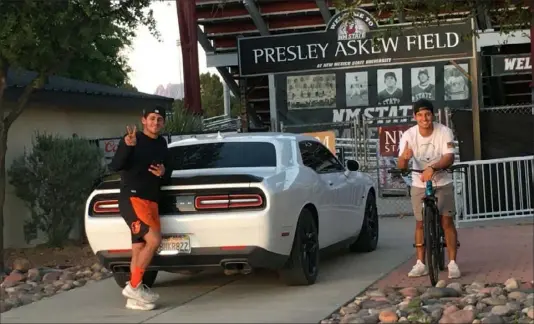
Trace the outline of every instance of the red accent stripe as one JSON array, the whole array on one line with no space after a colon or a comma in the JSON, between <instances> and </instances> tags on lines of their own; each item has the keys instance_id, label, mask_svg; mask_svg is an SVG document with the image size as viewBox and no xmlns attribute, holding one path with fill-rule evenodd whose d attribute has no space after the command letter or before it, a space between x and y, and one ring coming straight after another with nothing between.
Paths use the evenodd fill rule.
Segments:
<instances>
[{"instance_id":1,"label":"red accent stripe","mask_svg":"<svg viewBox=\"0 0 534 324\"><path fill-rule=\"evenodd\" d=\"M202 196L197 196L194 201L194 205L197 210L208 209L221 209L236 208L257 207L261 206L264 202L262 197L257 194L237 194L235 195L224 195ZM254 199L257 201L249 202L232 202L232 199ZM216 201L217 200L227 200L228 202L210 204L202 203L205 202Z\"/></svg>"},{"instance_id":2,"label":"red accent stripe","mask_svg":"<svg viewBox=\"0 0 534 324\"><path fill-rule=\"evenodd\" d=\"M105 213L119 213L120 211L119 207L115 208L104 208L101 206L105 205L109 205L118 204L118 200L101 200L103 201L98 201L93 205L93 209L94 213L100 214Z\"/></svg>"}]
</instances>

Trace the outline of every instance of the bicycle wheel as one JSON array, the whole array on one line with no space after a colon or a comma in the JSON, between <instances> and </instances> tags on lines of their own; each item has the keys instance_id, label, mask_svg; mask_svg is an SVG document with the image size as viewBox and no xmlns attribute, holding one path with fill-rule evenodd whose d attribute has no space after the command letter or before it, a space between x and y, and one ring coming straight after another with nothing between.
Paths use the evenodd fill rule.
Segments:
<instances>
[{"instance_id":1,"label":"bicycle wheel","mask_svg":"<svg viewBox=\"0 0 534 324\"><path fill-rule=\"evenodd\" d=\"M439 240L437 224L437 216L434 208L430 205L426 205L424 211L424 237L425 245L426 263L428 267L430 280L433 287L436 285L439 278L439 253L438 248Z\"/></svg>"},{"instance_id":2,"label":"bicycle wheel","mask_svg":"<svg viewBox=\"0 0 534 324\"><path fill-rule=\"evenodd\" d=\"M438 256L439 270L442 271L445 269L445 238L443 229L441 225L439 224L440 222L437 224L439 236L438 234L439 241L438 248Z\"/></svg>"}]
</instances>

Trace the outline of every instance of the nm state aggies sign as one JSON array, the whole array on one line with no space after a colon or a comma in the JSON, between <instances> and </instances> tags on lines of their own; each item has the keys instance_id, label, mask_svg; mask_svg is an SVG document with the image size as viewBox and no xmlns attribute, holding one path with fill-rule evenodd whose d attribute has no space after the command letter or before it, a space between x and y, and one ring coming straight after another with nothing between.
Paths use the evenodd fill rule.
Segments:
<instances>
[{"instance_id":1,"label":"nm state aggies sign","mask_svg":"<svg viewBox=\"0 0 534 324\"><path fill-rule=\"evenodd\" d=\"M290 71L308 71L328 69L403 63L425 60L433 60L442 58L455 59L469 58L473 57L473 39L468 40L465 36L470 34L472 29L472 21L466 21L454 22L446 25L425 27L423 32L417 30L413 27L403 26L401 32L391 31L381 33L386 28L379 28L377 21L366 11L358 9L351 18L347 19L347 12L341 12L332 17L326 27L325 31L272 36L244 37L238 39L238 53L240 73L243 76L261 75L275 73L286 73Z\"/></svg>"}]
</instances>

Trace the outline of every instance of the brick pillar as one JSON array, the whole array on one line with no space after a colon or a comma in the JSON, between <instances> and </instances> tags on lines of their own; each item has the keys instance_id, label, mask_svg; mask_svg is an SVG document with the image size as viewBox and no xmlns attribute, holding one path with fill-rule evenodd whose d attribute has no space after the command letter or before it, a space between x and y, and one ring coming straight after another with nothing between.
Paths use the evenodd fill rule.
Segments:
<instances>
[{"instance_id":1,"label":"brick pillar","mask_svg":"<svg viewBox=\"0 0 534 324\"><path fill-rule=\"evenodd\" d=\"M183 63L184 95L184 106L191 112L198 114L202 114L200 91L200 81L199 74L198 51L197 18L196 11L195 0L176 0L178 20L180 36Z\"/></svg>"}]
</instances>

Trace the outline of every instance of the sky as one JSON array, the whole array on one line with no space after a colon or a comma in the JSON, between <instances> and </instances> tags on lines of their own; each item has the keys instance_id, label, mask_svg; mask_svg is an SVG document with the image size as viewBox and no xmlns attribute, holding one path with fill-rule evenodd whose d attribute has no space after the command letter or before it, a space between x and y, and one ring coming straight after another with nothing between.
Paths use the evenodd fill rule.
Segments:
<instances>
[{"instance_id":1,"label":"sky","mask_svg":"<svg viewBox=\"0 0 534 324\"><path fill-rule=\"evenodd\" d=\"M179 32L176 5L175 1L166 1L164 2L155 2L150 7L153 11L161 41L152 36L146 27L142 26L137 31L137 36L134 40L130 49L125 52L126 56L133 71L130 75L131 82L139 91L149 93L154 93L158 85L166 85L169 83L183 83L182 60L181 49L175 44L179 37ZM199 65L199 69L200 73L210 72L219 74L215 68L207 69L205 53L202 47L198 43Z\"/></svg>"}]
</instances>

